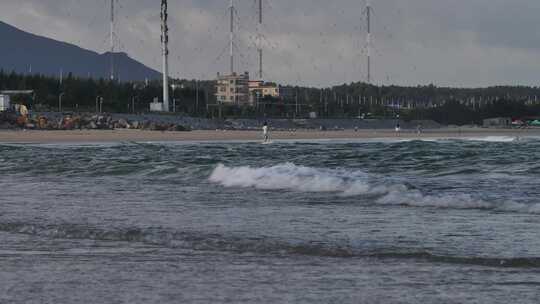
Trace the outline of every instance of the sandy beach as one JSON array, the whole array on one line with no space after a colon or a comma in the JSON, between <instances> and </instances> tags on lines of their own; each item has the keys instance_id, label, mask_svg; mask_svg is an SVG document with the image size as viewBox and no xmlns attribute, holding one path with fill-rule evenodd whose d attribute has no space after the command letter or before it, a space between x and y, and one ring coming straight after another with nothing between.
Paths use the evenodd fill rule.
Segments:
<instances>
[{"instance_id":1,"label":"sandy beach","mask_svg":"<svg viewBox=\"0 0 540 304\"><path fill-rule=\"evenodd\" d=\"M57 131L6 130L0 132L0 143L86 143L109 142L127 142L131 141L138 142L195 141L261 141L261 133L256 131L226 131L216 130L212 131L172 132L147 131L139 130L91 130ZM320 131L300 130L295 132L279 131L271 133L271 140L314 140L349 139L353 140L370 139L413 139L417 138L428 139L449 139L468 138L500 136L513 137L540 136L540 129L461 129L454 128L450 129L427 130L419 135L412 131L403 131L398 135L392 130L370 130Z\"/></svg>"}]
</instances>

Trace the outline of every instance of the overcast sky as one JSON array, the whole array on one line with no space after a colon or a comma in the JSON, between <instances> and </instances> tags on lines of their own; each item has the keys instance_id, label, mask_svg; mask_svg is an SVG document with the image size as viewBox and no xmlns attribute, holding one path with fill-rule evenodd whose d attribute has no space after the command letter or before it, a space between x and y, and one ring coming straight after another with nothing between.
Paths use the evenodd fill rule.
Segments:
<instances>
[{"instance_id":1,"label":"overcast sky","mask_svg":"<svg viewBox=\"0 0 540 304\"><path fill-rule=\"evenodd\" d=\"M540 0L371 0L374 11L373 24L373 78L376 83L407 85L428 84L471 87L505 84L538 85L540 78ZM265 14L265 79L282 83L317 86L347 83L366 79L364 0L264 0ZM228 19L227 14L228 0L169 0L171 53L171 77L213 79L217 72L228 72ZM68 42L100 52L109 49L109 0L0 0L0 19L29 32ZM160 26L159 22L160 0L118 0L117 37L117 48L149 66L160 70ZM235 0L238 12L237 70L256 74L257 60L255 47L256 0Z\"/></svg>"}]
</instances>

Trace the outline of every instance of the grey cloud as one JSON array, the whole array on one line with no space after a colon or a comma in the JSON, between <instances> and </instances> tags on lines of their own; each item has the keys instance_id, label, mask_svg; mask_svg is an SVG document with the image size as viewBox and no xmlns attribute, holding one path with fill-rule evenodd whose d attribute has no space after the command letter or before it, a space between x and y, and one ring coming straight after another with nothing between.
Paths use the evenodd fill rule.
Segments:
<instances>
[{"instance_id":1,"label":"grey cloud","mask_svg":"<svg viewBox=\"0 0 540 304\"><path fill-rule=\"evenodd\" d=\"M539 0L372 0L374 11L374 75L377 82L410 85L433 83L440 85L479 86L502 84L536 85L540 68L540 24L535 16L540 9ZM266 76L269 80L292 84L323 85L365 80L365 20L361 14L364 9L364 0L338 0L334 1L314 0L265 0L266 18L264 29L265 37ZM227 70L227 57L220 55L227 45L227 1L207 0L170 0L171 60L173 76L185 78L213 78L217 72ZM108 0L3 0L0 4L0 19L30 32L73 43L101 52L108 49ZM117 27L119 48L148 65L159 70L159 2L155 0L120 0ZM254 47L255 9L254 0L236 0L240 19L238 38L238 70L248 70L254 74L256 67L256 55Z\"/></svg>"}]
</instances>

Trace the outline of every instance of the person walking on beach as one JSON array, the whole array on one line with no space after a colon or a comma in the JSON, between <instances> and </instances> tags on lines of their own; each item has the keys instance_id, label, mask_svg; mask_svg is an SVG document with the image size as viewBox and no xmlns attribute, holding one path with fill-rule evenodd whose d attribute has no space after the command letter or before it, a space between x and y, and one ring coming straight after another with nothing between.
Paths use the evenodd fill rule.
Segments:
<instances>
[{"instance_id":1,"label":"person walking on beach","mask_svg":"<svg viewBox=\"0 0 540 304\"><path fill-rule=\"evenodd\" d=\"M398 136L399 136L401 129L400 125L398 122L395 128L396 134Z\"/></svg>"},{"instance_id":2,"label":"person walking on beach","mask_svg":"<svg viewBox=\"0 0 540 304\"><path fill-rule=\"evenodd\" d=\"M264 122L263 127L263 131L264 143L267 143L269 140L269 130L268 123L266 122Z\"/></svg>"},{"instance_id":3,"label":"person walking on beach","mask_svg":"<svg viewBox=\"0 0 540 304\"><path fill-rule=\"evenodd\" d=\"M19 106L18 104L18 110L19 116L17 119L17 124L24 129L25 129L27 122L28 124L28 119L29 113L28 109L22 102Z\"/></svg>"}]
</instances>

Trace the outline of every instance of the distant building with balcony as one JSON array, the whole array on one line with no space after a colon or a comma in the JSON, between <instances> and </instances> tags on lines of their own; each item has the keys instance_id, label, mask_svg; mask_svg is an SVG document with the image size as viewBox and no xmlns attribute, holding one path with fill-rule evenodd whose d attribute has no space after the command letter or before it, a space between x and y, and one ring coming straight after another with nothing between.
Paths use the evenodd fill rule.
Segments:
<instances>
[{"instance_id":1,"label":"distant building with balcony","mask_svg":"<svg viewBox=\"0 0 540 304\"><path fill-rule=\"evenodd\" d=\"M270 83L266 83L260 80L255 80L253 81L249 81L249 90L250 100L251 104L255 104L258 98L271 97L276 98L280 98L280 88L276 84Z\"/></svg>"},{"instance_id":2,"label":"distant building with balcony","mask_svg":"<svg viewBox=\"0 0 540 304\"><path fill-rule=\"evenodd\" d=\"M11 108L10 100L10 96L8 95L0 95L0 112L5 111L6 111Z\"/></svg>"},{"instance_id":3,"label":"distant building with balcony","mask_svg":"<svg viewBox=\"0 0 540 304\"><path fill-rule=\"evenodd\" d=\"M217 76L216 89L216 98L218 103L228 105L253 105L250 99L249 78L249 74L250 73L246 72L242 74L235 73L227 75L220 75L219 72Z\"/></svg>"}]
</instances>

